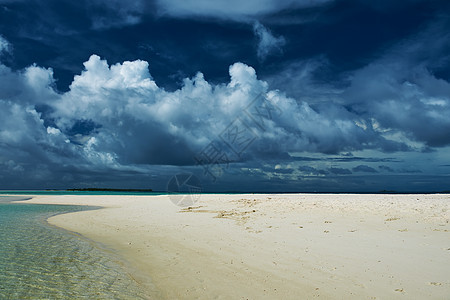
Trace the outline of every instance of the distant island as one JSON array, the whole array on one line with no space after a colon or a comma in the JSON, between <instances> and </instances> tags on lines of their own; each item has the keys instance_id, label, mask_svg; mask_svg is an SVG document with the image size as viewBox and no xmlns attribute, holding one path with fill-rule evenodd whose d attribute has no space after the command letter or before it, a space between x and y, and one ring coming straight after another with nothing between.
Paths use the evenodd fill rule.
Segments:
<instances>
[{"instance_id":1,"label":"distant island","mask_svg":"<svg viewBox=\"0 0 450 300\"><path fill-rule=\"evenodd\" d=\"M399 192L392 190L382 190L377 193L380 193L395 194L399 193Z\"/></svg>"},{"instance_id":2,"label":"distant island","mask_svg":"<svg viewBox=\"0 0 450 300\"><path fill-rule=\"evenodd\" d=\"M99 191L103 192L107 191L105 192L151 192L154 190L150 189L121 189L103 188L84 188L80 189L68 189L65 191L80 191L95 192Z\"/></svg>"}]
</instances>

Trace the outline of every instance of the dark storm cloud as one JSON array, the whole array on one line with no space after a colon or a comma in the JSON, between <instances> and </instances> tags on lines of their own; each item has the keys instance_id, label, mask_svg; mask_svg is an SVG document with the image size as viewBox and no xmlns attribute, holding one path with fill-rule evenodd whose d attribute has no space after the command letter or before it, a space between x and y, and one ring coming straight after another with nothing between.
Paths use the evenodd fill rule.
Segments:
<instances>
[{"instance_id":1,"label":"dark storm cloud","mask_svg":"<svg viewBox=\"0 0 450 300\"><path fill-rule=\"evenodd\" d=\"M391 163L396 162L401 162L402 160L396 158L390 157L367 157L351 156L347 156L343 155L338 157L332 156L315 157L295 156L290 156L289 159L293 161L311 161L334 162L387 162Z\"/></svg>"},{"instance_id":2,"label":"dark storm cloud","mask_svg":"<svg viewBox=\"0 0 450 300\"><path fill-rule=\"evenodd\" d=\"M353 172L358 172L373 173L377 173L377 171L373 168L366 165L359 165L356 167L352 168Z\"/></svg>"},{"instance_id":3,"label":"dark storm cloud","mask_svg":"<svg viewBox=\"0 0 450 300\"><path fill-rule=\"evenodd\" d=\"M397 171L400 173L407 173L411 174L418 173L422 173L422 171L417 169L401 169Z\"/></svg>"},{"instance_id":4,"label":"dark storm cloud","mask_svg":"<svg viewBox=\"0 0 450 300\"><path fill-rule=\"evenodd\" d=\"M329 172L325 170L316 169L316 168L308 166L301 166L297 169L303 173L307 175L325 175L329 174Z\"/></svg>"},{"instance_id":5,"label":"dark storm cloud","mask_svg":"<svg viewBox=\"0 0 450 300\"><path fill-rule=\"evenodd\" d=\"M149 72L148 63L140 60L109 66L107 62L94 54L84 65L86 70L75 77L67 93L57 93L54 89L53 70L32 66L19 73L5 68L3 82L9 81L21 89L7 93L4 97L15 99L15 103L4 101L5 111L10 110L14 121L20 118L36 124L19 130L5 123L4 137L17 141L16 147L21 148L29 144L22 144L25 140L39 142L33 150L39 150L46 160L63 163L71 155L79 164L88 164L102 168L106 167L127 169L127 165L195 165L194 157L211 142L223 136L225 128L244 116L242 110L254 100L261 91L279 113L266 120L263 130L256 128L256 123L247 128L243 123L237 130L249 130L248 134L264 144L273 146L272 153L284 153L288 151L312 151L335 152L339 149L362 149L357 139L368 140L374 132L367 132L348 119L332 109L318 112L310 108L307 103L299 103L275 91L269 91L266 83L258 79L254 69L241 63L234 64L229 68L230 79L228 84L210 85L199 72L194 78L186 78L181 89L170 93L158 87ZM261 157L262 149L248 148L238 161ZM273 173L286 174L293 172L289 169L276 168ZM13 133L17 131L33 135L22 139ZM380 147L374 142L367 147ZM15 110L22 114L14 115ZM284 158L278 155L272 158ZM338 169L330 171L336 173Z\"/></svg>"},{"instance_id":6,"label":"dark storm cloud","mask_svg":"<svg viewBox=\"0 0 450 300\"><path fill-rule=\"evenodd\" d=\"M382 171L385 171L393 173L395 171L390 167L385 165L381 165L377 167Z\"/></svg>"},{"instance_id":7,"label":"dark storm cloud","mask_svg":"<svg viewBox=\"0 0 450 300\"><path fill-rule=\"evenodd\" d=\"M332 174L339 175L348 175L353 173L348 169L342 168L340 168L333 167L328 169Z\"/></svg>"}]
</instances>

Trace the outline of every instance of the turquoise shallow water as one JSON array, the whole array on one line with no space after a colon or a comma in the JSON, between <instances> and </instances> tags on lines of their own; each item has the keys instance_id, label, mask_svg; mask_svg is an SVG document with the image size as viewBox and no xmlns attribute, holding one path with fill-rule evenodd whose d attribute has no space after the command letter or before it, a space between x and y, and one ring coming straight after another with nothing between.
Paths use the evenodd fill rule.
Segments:
<instances>
[{"instance_id":1,"label":"turquoise shallow water","mask_svg":"<svg viewBox=\"0 0 450 300\"><path fill-rule=\"evenodd\" d=\"M11 198L0 197L0 299L143 299L147 298L141 287L128 274L115 255L101 249L90 241L81 237L58 228L54 228L46 223L45 219L55 214L85 210L90 208L78 206L44 205L31 204L7 203Z\"/></svg>"},{"instance_id":2,"label":"turquoise shallow water","mask_svg":"<svg viewBox=\"0 0 450 300\"><path fill-rule=\"evenodd\" d=\"M168 194L163 192L133 192L111 191L75 191L53 190L0 190L0 195L141 195L145 196L152 195L163 195Z\"/></svg>"}]
</instances>

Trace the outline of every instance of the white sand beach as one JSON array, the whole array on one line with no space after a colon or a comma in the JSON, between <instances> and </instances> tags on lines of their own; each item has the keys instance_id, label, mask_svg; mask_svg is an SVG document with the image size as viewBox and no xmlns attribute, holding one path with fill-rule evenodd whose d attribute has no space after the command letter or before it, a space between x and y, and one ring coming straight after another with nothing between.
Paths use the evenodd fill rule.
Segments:
<instances>
[{"instance_id":1,"label":"white sand beach","mask_svg":"<svg viewBox=\"0 0 450 300\"><path fill-rule=\"evenodd\" d=\"M106 208L61 215L50 218L49 223L78 233L118 251L130 265L130 271L139 282L151 289L157 289L157 298L166 299L424 299L450 299L450 195L405 195L289 194L267 195L242 194L238 195L203 195L194 206L183 209L173 204L167 196L35 196L29 203L94 205Z\"/></svg>"}]
</instances>

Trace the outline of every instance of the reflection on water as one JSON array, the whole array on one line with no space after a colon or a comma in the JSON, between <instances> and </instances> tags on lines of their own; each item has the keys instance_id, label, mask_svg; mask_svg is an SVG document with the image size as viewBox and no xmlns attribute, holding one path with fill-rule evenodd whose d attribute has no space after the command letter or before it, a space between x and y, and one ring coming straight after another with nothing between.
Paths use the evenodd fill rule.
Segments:
<instances>
[{"instance_id":1,"label":"reflection on water","mask_svg":"<svg viewBox=\"0 0 450 300\"><path fill-rule=\"evenodd\" d=\"M57 228L53 228L44 222L47 217L60 213L77 211L87 209L79 206L43 205L7 203L2 198L0 204L0 299L72 299L79 298L102 299L142 299L147 298L139 286L123 269L113 255L99 249L86 239Z\"/></svg>"}]
</instances>

